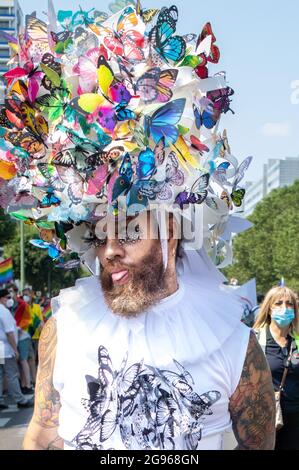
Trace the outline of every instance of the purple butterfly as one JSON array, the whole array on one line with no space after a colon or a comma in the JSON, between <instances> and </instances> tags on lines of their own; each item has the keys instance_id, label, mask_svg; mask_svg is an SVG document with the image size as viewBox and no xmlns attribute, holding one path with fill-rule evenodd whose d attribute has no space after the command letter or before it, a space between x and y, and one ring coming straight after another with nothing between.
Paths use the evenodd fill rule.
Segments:
<instances>
[{"instance_id":1,"label":"purple butterfly","mask_svg":"<svg viewBox=\"0 0 299 470\"><path fill-rule=\"evenodd\" d=\"M98 117L98 121L101 126L111 132L113 132L117 123L117 120L115 110L112 108L105 107L101 107L99 110Z\"/></svg>"},{"instance_id":2,"label":"purple butterfly","mask_svg":"<svg viewBox=\"0 0 299 470\"><path fill-rule=\"evenodd\" d=\"M186 191L186 190L178 195L174 203L179 205L182 210L185 206L191 204L202 204L207 197L208 193L207 189L209 185L210 176L208 173L203 175L196 181L192 187L190 192Z\"/></svg>"}]
</instances>

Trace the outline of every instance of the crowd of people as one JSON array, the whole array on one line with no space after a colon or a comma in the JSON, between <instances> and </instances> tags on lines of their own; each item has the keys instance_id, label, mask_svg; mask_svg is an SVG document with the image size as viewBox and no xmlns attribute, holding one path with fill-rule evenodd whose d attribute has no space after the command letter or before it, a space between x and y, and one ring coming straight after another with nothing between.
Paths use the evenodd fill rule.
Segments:
<instances>
[{"instance_id":1,"label":"crowd of people","mask_svg":"<svg viewBox=\"0 0 299 470\"><path fill-rule=\"evenodd\" d=\"M0 352L0 410L4 410L9 407L5 399L5 391L12 398L19 408L33 407L34 402L32 398L34 391L38 361L38 344L41 331L49 315L49 308L50 302L48 296L42 296L41 292L35 292L28 286L20 293L16 284L10 284L4 289L0 289L0 343L2 346Z\"/></svg>"}]
</instances>

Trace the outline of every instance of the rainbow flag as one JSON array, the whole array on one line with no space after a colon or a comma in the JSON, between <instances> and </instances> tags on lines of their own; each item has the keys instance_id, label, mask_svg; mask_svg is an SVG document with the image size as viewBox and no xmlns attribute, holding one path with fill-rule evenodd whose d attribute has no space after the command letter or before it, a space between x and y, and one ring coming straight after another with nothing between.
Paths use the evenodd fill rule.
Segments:
<instances>
[{"instance_id":1,"label":"rainbow flag","mask_svg":"<svg viewBox=\"0 0 299 470\"><path fill-rule=\"evenodd\" d=\"M51 317L52 313L51 304L49 304L45 306L43 310L43 316L45 321L46 321Z\"/></svg>"},{"instance_id":2,"label":"rainbow flag","mask_svg":"<svg viewBox=\"0 0 299 470\"><path fill-rule=\"evenodd\" d=\"M3 284L10 282L13 278L13 265L12 258L9 258L0 263L0 285Z\"/></svg>"}]
</instances>

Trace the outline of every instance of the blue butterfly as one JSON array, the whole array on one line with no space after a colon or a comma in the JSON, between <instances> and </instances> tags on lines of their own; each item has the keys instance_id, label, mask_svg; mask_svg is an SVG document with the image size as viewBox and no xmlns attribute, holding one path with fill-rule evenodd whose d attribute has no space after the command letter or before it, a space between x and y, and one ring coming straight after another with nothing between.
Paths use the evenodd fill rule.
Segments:
<instances>
[{"instance_id":1,"label":"blue butterfly","mask_svg":"<svg viewBox=\"0 0 299 470\"><path fill-rule=\"evenodd\" d=\"M169 8L162 8L162 9L158 17L157 24L150 33L150 37L155 49L161 57L165 59L167 63L170 60L176 62L180 61L185 56L186 48L186 43L182 36L172 36L176 31L176 24L178 17L178 11L176 5Z\"/></svg>"},{"instance_id":2,"label":"blue butterfly","mask_svg":"<svg viewBox=\"0 0 299 470\"><path fill-rule=\"evenodd\" d=\"M128 103L124 102L120 103L115 107L116 117L118 121L124 121L134 119L136 119L136 115L133 111L126 108L126 107Z\"/></svg>"},{"instance_id":3,"label":"blue butterfly","mask_svg":"<svg viewBox=\"0 0 299 470\"><path fill-rule=\"evenodd\" d=\"M208 110L204 110L203 112L200 112L197 107L193 104L193 109L195 118L195 122L197 129L199 129L204 125L207 129L211 129L216 125L218 118L216 118L215 113Z\"/></svg>"},{"instance_id":4,"label":"blue butterfly","mask_svg":"<svg viewBox=\"0 0 299 470\"><path fill-rule=\"evenodd\" d=\"M138 158L138 161L136 169L138 179L143 180L145 180L151 178L156 171L156 160L154 152L149 148L145 149L147 150L141 152Z\"/></svg>"},{"instance_id":5,"label":"blue butterfly","mask_svg":"<svg viewBox=\"0 0 299 470\"><path fill-rule=\"evenodd\" d=\"M221 163L218 167L217 169L220 170L226 170L230 167L230 163L228 162L223 162L225 163Z\"/></svg>"},{"instance_id":6,"label":"blue butterfly","mask_svg":"<svg viewBox=\"0 0 299 470\"><path fill-rule=\"evenodd\" d=\"M56 197L53 193L53 190L52 190L48 188L48 192L40 202L39 205L40 208L48 208L52 206L55 206L60 205L61 201L61 200Z\"/></svg>"},{"instance_id":7,"label":"blue butterfly","mask_svg":"<svg viewBox=\"0 0 299 470\"><path fill-rule=\"evenodd\" d=\"M133 184L133 172L131 158L129 154L125 154L119 171L120 176L116 180L113 187L112 196L112 201L117 201L119 196L124 195L127 197L127 214L132 215L145 209L148 205L150 199L154 199L156 194L155 189L158 183L150 179L156 171L155 159L155 153L151 151L148 147L147 149L139 154L136 170L138 179Z\"/></svg>"},{"instance_id":8,"label":"blue butterfly","mask_svg":"<svg viewBox=\"0 0 299 470\"><path fill-rule=\"evenodd\" d=\"M146 135L154 140L156 144L165 136L165 145L167 146L168 143L174 144L177 140L179 136L179 130L175 127L180 120L184 110L186 102L186 98L182 98L172 101L161 107L151 116L145 116L145 121L144 123Z\"/></svg>"},{"instance_id":9,"label":"blue butterfly","mask_svg":"<svg viewBox=\"0 0 299 470\"><path fill-rule=\"evenodd\" d=\"M61 253L55 245L48 243L40 239L33 239L29 242L34 246L43 249L47 249L48 251L48 255L53 259L57 259L59 258Z\"/></svg>"}]
</instances>

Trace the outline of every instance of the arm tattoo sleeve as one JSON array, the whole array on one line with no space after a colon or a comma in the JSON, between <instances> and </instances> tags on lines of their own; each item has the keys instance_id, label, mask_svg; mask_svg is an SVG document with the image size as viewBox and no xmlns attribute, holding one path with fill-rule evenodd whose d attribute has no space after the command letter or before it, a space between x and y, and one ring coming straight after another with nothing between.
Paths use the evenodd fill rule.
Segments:
<instances>
[{"instance_id":1,"label":"arm tattoo sleeve","mask_svg":"<svg viewBox=\"0 0 299 470\"><path fill-rule=\"evenodd\" d=\"M47 322L42 331L39 346L39 362L35 395L35 408L34 419L36 423L45 428L53 428L58 427L58 416L60 408L60 401L58 392L53 388L53 371L55 359L57 337L56 336L56 320L53 318Z\"/></svg>"},{"instance_id":2,"label":"arm tattoo sleeve","mask_svg":"<svg viewBox=\"0 0 299 470\"><path fill-rule=\"evenodd\" d=\"M253 332L252 331L250 339L245 362L241 378L238 386L230 401L230 410L235 436L238 442L238 450L273 450L275 441L275 401L271 373L264 354L259 345Z\"/></svg>"}]
</instances>

